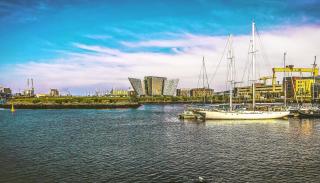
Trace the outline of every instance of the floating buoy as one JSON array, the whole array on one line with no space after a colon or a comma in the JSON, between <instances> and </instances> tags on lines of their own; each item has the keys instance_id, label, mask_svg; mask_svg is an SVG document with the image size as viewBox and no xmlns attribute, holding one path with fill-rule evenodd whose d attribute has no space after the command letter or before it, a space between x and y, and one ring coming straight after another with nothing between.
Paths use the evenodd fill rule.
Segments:
<instances>
[{"instance_id":1,"label":"floating buoy","mask_svg":"<svg viewBox=\"0 0 320 183\"><path fill-rule=\"evenodd\" d=\"M14 106L12 102L11 111L12 113L15 112Z\"/></svg>"}]
</instances>

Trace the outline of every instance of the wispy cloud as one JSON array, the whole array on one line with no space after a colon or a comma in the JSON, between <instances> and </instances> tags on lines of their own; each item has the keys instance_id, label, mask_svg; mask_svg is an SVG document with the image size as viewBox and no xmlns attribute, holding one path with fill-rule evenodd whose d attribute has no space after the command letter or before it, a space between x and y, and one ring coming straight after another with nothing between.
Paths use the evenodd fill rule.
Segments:
<instances>
[{"instance_id":1,"label":"wispy cloud","mask_svg":"<svg viewBox=\"0 0 320 183\"><path fill-rule=\"evenodd\" d=\"M79 43L73 43L74 46L81 49L89 51L91 51L99 53L103 53L111 55L117 55L121 53L119 50L115 49L108 48L106 47L93 45L92 47L92 45L88 45Z\"/></svg>"},{"instance_id":2,"label":"wispy cloud","mask_svg":"<svg viewBox=\"0 0 320 183\"><path fill-rule=\"evenodd\" d=\"M3 71L5 84L10 85L13 79L32 77L36 80L38 91L44 92L53 87L60 88L84 88L84 90L99 88L109 88L113 87L124 88L129 87L128 77L137 77L141 78L146 75L154 75L165 76L171 78L180 78L180 82L179 87L196 87L202 59L202 56L205 56L208 71L212 76L220 59L226 43L227 36L212 36L187 34L180 38L173 40L151 40L132 42L122 42L123 45L130 47L164 47L172 49L174 53L157 53L149 51L128 52L99 45L91 45L80 43L73 43L73 47L83 50L82 52L68 51L64 52L68 55L61 58L52 60L43 60L31 61L24 64L12 65L12 69ZM320 55L320 42L316 40L320 37L320 28L312 26L307 26L303 27L288 27L266 32L260 32L260 37L257 37L258 51L257 58L258 76L271 75L271 67L282 66L282 59L283 52L288 52L287 63L302 67L308 67L312 64L314 55ZM248 58L248 48L250 40L250 35L239 35L234 37L234 46L238 80L241 80L244 75L249 73L245 68ZM221 66L215 77L210 84L214 89L219 90L225 89L226 73L226 66L227 60L223 59ZM22 88L24 80L11 87L18 88Z\"/></svg>"},{"instance_id":3,"label":"wispy cloud","mask_svg":"<svg viewBox=\"0 0 320 183\"><path fill-rule=\"evenodd\" d=\"M108 35L101 35L89 34L84 36L91 39L100 40L107 40L112 38L112 36Z\"/></svg>"},{"instance_id":4,"label":"wispy cloud","mask_svg":"<svg viewBox=\"0 0 320 183\"><path fill-rule=\"evenodd\" d=\"M164 40L151 40L136 42L132 42L122 41L121 44L128 47L160 47L164 48L181 47L212 47L214 46L213 42L219 42L226 39L225 38L224 36L217 37L211 36L207 36L201 35L199 36L191 34L182 34L178 39Z\"/></svg>"}]
</instances>

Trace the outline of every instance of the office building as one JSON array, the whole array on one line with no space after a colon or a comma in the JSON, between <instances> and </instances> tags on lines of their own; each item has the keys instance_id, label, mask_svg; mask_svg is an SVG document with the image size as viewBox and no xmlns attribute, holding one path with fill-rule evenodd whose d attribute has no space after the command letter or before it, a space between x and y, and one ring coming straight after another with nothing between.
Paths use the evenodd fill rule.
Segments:
<instances>
[{"instance_id":1,"label":"office building","mask_svg":"<svg viewBox=\"0 0 320 183\"><path fill-rule=\"evenodd\" d=\"M126 90L116 89L112 89L110 93L112 96L128 96L128 91Z\"/></svg>"}]
</instances>

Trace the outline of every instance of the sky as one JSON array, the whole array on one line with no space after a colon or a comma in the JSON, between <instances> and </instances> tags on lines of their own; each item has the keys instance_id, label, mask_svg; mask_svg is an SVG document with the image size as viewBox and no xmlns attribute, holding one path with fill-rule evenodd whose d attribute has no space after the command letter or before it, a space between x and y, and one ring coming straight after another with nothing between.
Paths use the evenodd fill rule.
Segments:
<instances>
[{"instance_id":1,"label":"sky","mask_svg":"<svg viewBox=\"0 0 320 183\"><path fill-rule=\"evenodd\" d=\"M128 77L142 78L149 75L164 76L168 78L180 78L178 88L187 88L198 87L198 79L203 57L205 58L210 86L217 91L226 90L227 60L223 55L229 34L233 34L233 48L235 57L236 73L236 79L245 85L250 73L248 69L250 65L248 53L251 31L251 22L255 21L258 33L256 37L257 49L257 77L271 75L271 67L279 67L283 65L283 53L287 52L286 63L301 67L310 67L316 55L320 56L320 1L312 0L299 1L295 0L249 0L245 1L235 0L226 0L222 1L208 0L100 0L0 0L0 85L12 88L14 92L21 91L27 87L27 78L34 78L36 93L48 93L50 88L57 88L61 91L81 95L96 91L104 91L112 88L121 89L128 89L130 85Z\"/></svg>"}]
</instances>

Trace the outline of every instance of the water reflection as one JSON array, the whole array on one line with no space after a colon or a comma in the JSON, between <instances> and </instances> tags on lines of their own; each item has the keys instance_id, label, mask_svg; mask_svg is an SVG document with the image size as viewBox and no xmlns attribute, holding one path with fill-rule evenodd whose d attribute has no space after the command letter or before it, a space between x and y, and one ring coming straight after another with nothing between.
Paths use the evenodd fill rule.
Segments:
<instances>
[{"instance_id":1,"label":"water reflection","mask_svg":"<svg viewBox=\"0 0 320 183\"><path fill-rule=\"evenodd\" d=\"M271 124L278 123L283 123L287 124L289 121L285 119L266 119L264 120L206 120L205 122L206 126L224 125L235 125L252 124L268 124L273 123Z\"/></svg>"},{"instance_id":2,"label":"water reflection","mask_svg":"<svg viewBox=\"0 0 320 183\"><path fill-rule=\"evenodd\" d=\"M318 125L319 127L320 121L319 119L292 119L291 118L289 128L290 126L290 131L296 133L303 135L308 136L312 135L318 128L317 129Z\"/></svg>"},{"instance_id":3,"label":"water reflection","mask_svg":"<svg viewBox=\"0 0 320 183\"><path fill-rule=\"evenodd\" d=\"M248 125L267 124L271 124L275 127L280 125L282 127L280 128L287 127L286 129L291 133L298 134L299 134L307 136L311 135L316 131L320 131L320 119L304 119L294 118L291 118L287 119L277 119L255 120L207 120L203 121L199 120L188 119L180 120L186 124L190 125L201 126L212 127L216 126L233 125Z\"/></svg>"},{"instance_id":4,"label":"water reflection","mask_svg":"<svg viewBox=\"0 0 320 183\"><path fill-rule=\"evenodd\" d=\"M203 177L207 182L319 182L320 158L320 120L302 120L298 119L280 120L237 121L209 120L204 122L191 120L180 121L177 116L183 111L183 105L147 105L138 109L122 110L19 110L13 118L10 111L0 111L0 182L39 182L65 182L69 180L73 182L134 182L197 182L199 176Z\"/></svg>"}]
</instances>

